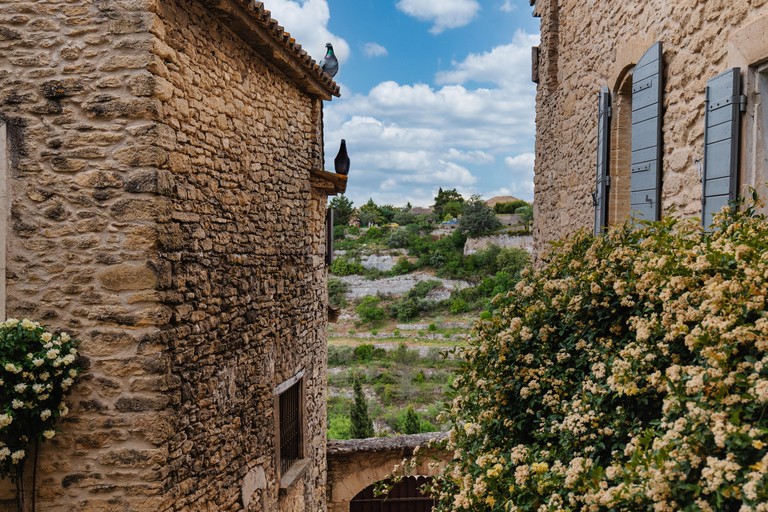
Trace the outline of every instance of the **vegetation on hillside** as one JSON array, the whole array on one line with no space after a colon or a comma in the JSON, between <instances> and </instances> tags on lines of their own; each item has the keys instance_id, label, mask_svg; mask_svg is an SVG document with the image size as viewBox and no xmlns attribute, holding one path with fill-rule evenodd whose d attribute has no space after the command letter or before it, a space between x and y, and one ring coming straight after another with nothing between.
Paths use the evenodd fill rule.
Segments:
<instances>
[{"instance_id":1,"label":"vegetation on hillside","mask_svg":"<svg viewBox=\"0 0 768 512\"><path fill-rule=\"evenodd\" d=\"M444 418L452 425L445 448L457 454L431 486L437 511L458 510L550 511L561 510L620 511L763 511L768 509L768 322L765 299L768 294L768 222L753 205L721 215L712 232L703 232L697 223L666 218L662 222L623 226L597 238L584 231L559 244L540 271L528 270L512 292L496 297L497 314L476 324L476 335L454 382L457 393Z\"/></svg>"}]
</instances>

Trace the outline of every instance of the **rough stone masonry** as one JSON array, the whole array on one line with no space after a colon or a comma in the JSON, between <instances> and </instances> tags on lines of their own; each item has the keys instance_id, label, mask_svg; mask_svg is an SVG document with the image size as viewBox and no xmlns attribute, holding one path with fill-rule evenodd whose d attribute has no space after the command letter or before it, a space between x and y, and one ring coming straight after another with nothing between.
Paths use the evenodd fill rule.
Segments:
<instances>
[{"instance_id":1,"label":"rough stone masonry","mask_svg":"<svg viewBox=\"0 0 768 512\"><path fill-rule=\"evenodd\" d=\"M631 78L632 69L646 50L657 41L663 42L664 89L663 96L663 139L661 207L667 214L673 207L679 217L701 217L701 184L697 162L703 158L705 91L707 80L732 67L740 67L743 81L752 67L768 60L768 3L764 0L691 0L627 2L568 0L535 0L534 14L541 17L541 42L535 64L538 69L535 182L535 246L540 254L550 242L568 236L581 227L591 229L594 223L594 209L592 201L596 177L598 94L602 85L609 86L613 100L610 156L611 194L608 203L608 224L622 223L629 215L629 156L631 137L627 128L621 126L631 110ZM768 180L765 171L750 174L749 160L741 149L741 192L745 185L759 185ZM742 133L746 134L753 107L760 103L748 89L748 111L742 118Z\"/></svg>"},{"instance_id":2,"label":"rough stone masonry","mask_svg":"<svg viewBox=\"0 0 768 512\"><path fill-rule=\"evenodd\" d=\"M257 2L180 0L0 0L0 124L7 133L9 167L7 178L7 316L34 318L79 338L88 372L70 397L72 413L62 421L60 434L42 445L38 465L38 511L158 511L323 510L325 506L325 388L326 328L325 207L328 191L310 184L310 169L323 169L322 100L338 94L338 88ZM307 469L293 487L281 489L275 458L275 386L304 371L304 447ZM0 482L0 502L12 508L14 490L9 482Z\"/></svg>"}]
</instances>

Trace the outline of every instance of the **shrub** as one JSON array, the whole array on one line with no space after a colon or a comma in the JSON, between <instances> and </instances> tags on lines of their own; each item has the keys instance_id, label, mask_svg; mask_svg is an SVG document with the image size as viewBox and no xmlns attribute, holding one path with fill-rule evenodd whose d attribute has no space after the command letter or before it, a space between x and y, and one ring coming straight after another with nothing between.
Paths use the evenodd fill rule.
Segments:
<instances>
[{"instance_id":1,"label":"shrub","mask_svg":"<svg viewBox=\"0 0 768 512\"><path fill-rule=\"evenodd\" d=\"M328 278L328 292L329 302L335 307L346 307L347 303L346 297L346 293L348 289L348 285L339 279L333 278Z\"/></svg>"},{"instance_id":2,"label":"shrub","mask_svg":"<svg viewBox=\"0 0 768 512\"><path fill-rule=\"evenodd\" d=\"M346 227L341 225L338 225L333 227L333 239L336 240L344 240L345 237Z\"/></svg>"},{"instance_id":3,"label":"shrub","mask_svg":"<svg viewBox=\"0 0 768 512\"><path fill-rule=\"evenodd\" d=\"M466 312L470 310L470 309L466 302L461 299L457 299L451 304L450 311L453 314L458 314Z\"/></svg>"},{"instance_id":4,"label":"shrub","mask_svg":"<svg viewBox=\"0 0 768 512\"><path fill-rule=\"evenodd\" d=\"M373 353L374 347L372 344L359 344L354 349L354 354L356 359L361 362L366 362L370 361L373 357Z\"/></svg>"},{"instance_id":5,"label":"shrub","mask_svg":"<svg viewBox=\"0 0 768 512\"><path fill-rule=\"evenodd\" d=\"M382 348L374 348L373 352L372 353L372 358L377 360L386 359L387 355L386 349Z\"/></svg>"},{"instance_id":6,"label":"shrub","mask_svg":"<svg viewBox=\"0 0 768 512\"><path fill-rule=\"evenodd\" d=\"M348 346L340 346L328 345L328 365L333 366L350 365L355 359L355 348Z\"/></svg>"},{"instance_id":7,"label":"shrub","mask_svg":"<svg viewBox=\"0 0 768 512\"><path fill-rule=\"evenodd\" d=\"M697 223L666 218L662 222L620 226L597 238L583 231L558 244L539 271L527 270L513 292L495 298L498 321L478 323L455 382L457 397L446 412L452 431L444 448L460 453L433 482L437 511L452 510L458 501L471 510L588 510L596 512L670 510L760 510L768 500L768 414L768 319L764 297L768 296L768 221L752 205L716 218L713 232L703 232Z\"/></svg>"},{"instance_id":8,"label":"shrub","mask_svg":"<svg viewBox=\"0 0 768 512\"><path fill-rule=\"evenodd\" d=\"M412 405L409 405L406 411L405 419L403 423L402 428L404 434L416 434L420 433L420 425L419 418Z\"/></svg>"},{"instance_id":9,"label":"shrub","mask_svg":"<svg viewBox=\"0 0 768 512\"><path fill-rule=\"evenodd\" d=\"M426 281L420 281L414 285L411 289L407 294L408 297L417 298L424 298L432 291L436 288L443 286L441 282L437 280L428 280Z\"/></svg>"},{"instance_id":10,"label":"shrub","mask_svg":"<svg viewBox=\"0 0 768 512\"><path fill-rule=\"evenodd\" d=\"M396 318L401 321L407 321L417 316L419 311L417 302L413 299L406 298L402 298L390 304L388 308L391 317Z\"/></svg>"},{"instance_id":11,"label":"shrub","mask_svg":"<svg viewBox=\"0 0 768 512\"><path fill-rule=\"evenodd\" d=\"M397 363L406 365L410 365L416 362L419 358L419 354L417 350L409 349L405 343L400 343L398 347L394 352L395 353L390 353L390 359Z\"/></svg>"},{"instance_id":12,"label":"shrub","mask_svg":"<svg viewBox=\"0 0 768 512\"><path fill-rule=\"evenodd\" d=\"M491 312L487 311L482 311L480 315L480 319L483 320L491 320L493 315L492 314Z\"/></svg>"},{"instance_id":13,"label":"shrub","mask_svg":"<svg viewBox=\"0 0 768 512\"><path fill-rule=\"evenodd\" d=\"M9 477L15 481L20 492L23 475L24 463L29 453L29 443L49 440L56 435L56 422L70 412L63 398L82 371L77 359L78 340L73 339L66 333L55 335L46 331L45 327L28 319L19 320L11 318L0 324L0 479ZM19 495L19 506L23 507L24 497Z\"/></svg>"},{"instance_id":14,"label":"shrub","mask_svg":"<svg viewBox=\"0 0 768 512\"><path fill-rule=\"evenodd\" d=\"M356 314L358 315L363 322L370 322L372 328L374 321L384 318L385 314L385 310L377 305L381 302L381 297L365 296L360 304L355 309Z\"/></svg>"},{"instance_id":15,"label":"shrub","mask_svg":"<svg viewBox=\"0 0 768 512\"><path fill-rule=\"evenodd\" d=\"M361 265L355 262L349 260L343 257L335 258L329 269L330 273L337 276L345 276L355 274L362 274L365 272L365 268Z\"/></svg>"},{"instance_id":16,"label":"shrub","mask_svg":"<svg viewBox=\"0 0 768 512\"><path fill-rule=\"evenodd\" d=\"M404 248L408 246L410 235L405 229L394 229L388 236L386 240L386 245L391 248Z\"/></svg>"},{"instance_id":17,"label":"shrub","mask_svg":"<svg viewBox=\"0 0 768 512\"><path fill-rule=\"evenodd\" d=\"M330 415L328 419L327 439L350 439L351 423L350 417L346 415Z\"/></svg>"},{"instance_id":18,"label":"shrub","mask_svg":"<svg viewBox=\"0 0 768 512\"><path fill-rule=\"evenodd\" d=\"M437 331L437 327L435 323L430 323L428 326L428 331L432 332Z\"/></svg>"}]
</instances>

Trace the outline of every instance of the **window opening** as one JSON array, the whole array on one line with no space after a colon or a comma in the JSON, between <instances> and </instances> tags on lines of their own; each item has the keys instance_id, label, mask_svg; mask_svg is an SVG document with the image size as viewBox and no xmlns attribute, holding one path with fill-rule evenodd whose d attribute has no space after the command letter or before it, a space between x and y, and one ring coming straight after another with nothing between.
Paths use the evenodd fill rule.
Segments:
<instances>
[{"instance_id":1,"label":"window opening","mask_svg":"<svg viewBox=\"0 0 768 512\"><path fill-rule=\"evenodd\" d=\"M303 378L299 377L295 383L279 394L278 398L279 420L279 453L280 475L284 475L294 463L303 457Z\"/></svg>"},{"instance_id":2,"label":"window opening","mask_svg":"<svg viewBox=\"0 0 768 512\"><path fill-rule=\"evenodd\" d=\"M630 216L631 183L631 150L632 128L632 74L633 68L629 68L619 84L612 99L612 110L610 144L610 161L609 165L610 185L608 192L608 225L622 224Z\"/></svg>"}]
</instances>

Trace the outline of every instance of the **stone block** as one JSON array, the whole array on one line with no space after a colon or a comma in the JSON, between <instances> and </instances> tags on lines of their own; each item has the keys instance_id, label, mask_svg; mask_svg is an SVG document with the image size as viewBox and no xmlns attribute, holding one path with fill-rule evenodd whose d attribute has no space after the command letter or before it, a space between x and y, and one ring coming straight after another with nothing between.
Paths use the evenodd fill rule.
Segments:
<instances>
[{"instance_id":1,"label":"stone block","mask_svg":"<svg viewBox=\"0 0 768 512\"><path fill-rule=\"evenodd\" d=\"M76 95L85 91L85 88L82 79L78 78L68 78L60 80L50 80L42 83L40 87L41 95L46 98L62 98Z\"/></svg>"},{"instance_id":2,"label":"stone block","mask_svg":"<svg viewBox=\"0 0 768 512\"><path fill-rule=\"evenodd\" d=\"M159 147L152 145L139 144L117 150L114 154L114 158L119 162L133 167L154 166L160 166L166 162L168 157L167 151Z\"/></svg>"}]
</instances>

